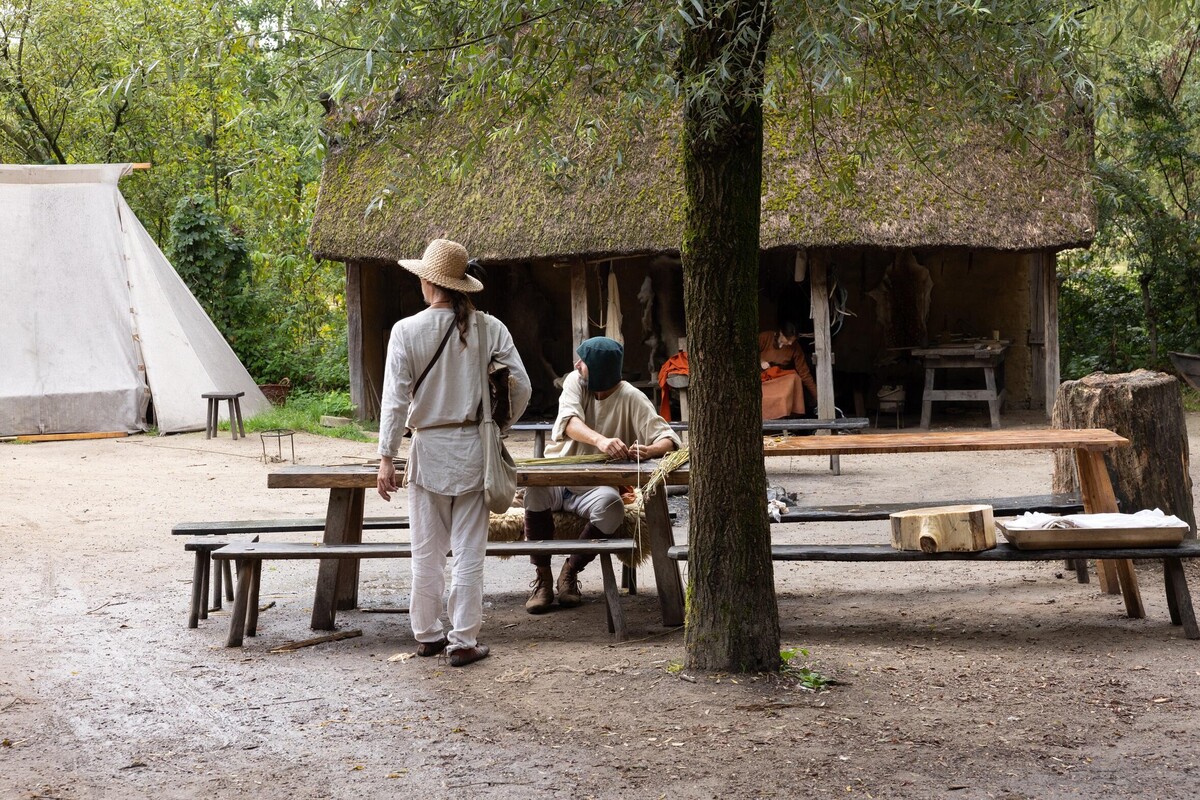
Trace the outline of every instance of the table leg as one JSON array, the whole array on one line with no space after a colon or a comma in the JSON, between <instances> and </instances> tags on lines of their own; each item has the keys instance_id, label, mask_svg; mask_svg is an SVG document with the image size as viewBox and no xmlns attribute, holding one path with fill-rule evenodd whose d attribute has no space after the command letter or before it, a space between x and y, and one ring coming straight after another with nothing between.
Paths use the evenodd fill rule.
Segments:
<instances>
[{"instance_id":1,"label":"table leg","mask_svg":"<svg viewBox=\"0 0 1200 800\"><path fill-rule=\"evenodd\" d=\"M321 559L312 611L311 628L318 630L331 630L335 627L336 611L356 607L358 559ZM366 491L362 489L332 488L330 492L323 543L330 544L356 543L361 541L362 509ZM357 519L353 516L357 509Z\"/></svg>"},{"instance_id":2,"label":"table leg","mask_svg":"<svg viewBox=\"0 0 1200 800\"><path fill-rule=\"evenodd\" d=\"M1109 513L1118 511L1118 505L1104 460L1103 452L1077 449L1075 453L1082 499L1087 513ZM1119 591L1123 594L1128 618L1145 618L1145 613L1132 563L1130 559L1105 560L1096 561L1102 589L1110 594Z\"/></svg>"},{"instance_id":3,"label":"table leg","mask_svg":"<svg viewBox=\"0 0 1200 800\"><path fill-rule=\"evenodd\" d=\"M545 432L540 430L534 431L534 458L543 458L545 449Z\"/></svg>"},{"instance_id":4,"label":"table leg","mask_svg":"<svg viewBox=\"0 0 1200 800\"><path fill-rule=\"evenodd\" d=\"M998 429L1001 427L1000 420L1000 398L997 392L997 387L994 367L988 365L984 370L985 386L989 395L988 404L990 416L991 429Z\"/></svg>"},{"instance_id":5,"label":"table leg","mask_svg":"<svg viewBox=\"0 0 1200 800\"><path fill-rule=\"evenodd\" d=\"M666 503L666 489L661 487L646 500L645 507L652 561L658 593L663 624L669 627L682 625L684 621L684 595L678 563L668 557L667 552L674 543L672 528Z\"/></svg>"},{"instance_id":6,"label":"table leg","mask_svg":"<svg viewBox=\"0 0 1200 800\"><path fill-rule=\"evenodd\" d=\"M925 371L925 382L922 400L922 407L920 428L927 431L931 425L932 395L934 387L936 369L927 367Z\"/></svg>"}]
</instances>

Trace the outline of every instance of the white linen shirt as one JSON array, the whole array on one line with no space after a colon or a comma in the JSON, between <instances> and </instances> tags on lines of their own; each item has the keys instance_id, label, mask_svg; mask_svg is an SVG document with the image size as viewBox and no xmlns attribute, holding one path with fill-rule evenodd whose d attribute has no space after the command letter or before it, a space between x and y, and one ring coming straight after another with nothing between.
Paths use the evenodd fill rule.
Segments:
<instances>
[{"instance_id":1,"label":"white linen shirt","mask_svg":"<svg viewBox=\"0 0 1200 800\"><path fill-rule=\"evenodd\" d=\"M453 310L428 308L395 324L389 339L382 396L379 450L381 456L399 457L405 429L414 431L408 455L407 480L439 495L458 495L483 489L483 460L477 420L482 393L478 356L479 323L484 323L484 340L493 364L509 368L512 420L520 419L532 394L529 378L507 328L498 319L476 311L469 328L466 347L455 330L414 396L411 388L433 357L448 327L454 325Z\"/></svg>"}]
</instances>

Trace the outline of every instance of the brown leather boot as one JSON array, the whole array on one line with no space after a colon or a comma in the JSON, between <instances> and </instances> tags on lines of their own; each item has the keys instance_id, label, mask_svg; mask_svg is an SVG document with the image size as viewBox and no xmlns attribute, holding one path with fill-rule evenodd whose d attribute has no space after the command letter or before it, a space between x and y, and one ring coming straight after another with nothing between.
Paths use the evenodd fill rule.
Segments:
<instances>
[{"instance_id":1,"label":"brown leather boot","mask_svg":"<svg viewBox=\"0 0 1200 800\"><path fill-rule=\"evenodd\" d=\"M550 566L537 566L536 571L536 577L530 584L533 590L525 605L526 611L531 614L541 614L550 610L554 601L554 592L552 587L553 575Z\"/></svg>"},{"instance_id":2,"label":"brown leather boot","mask_svg":"<svg viewBox=\"0 0 1200 800\"><path fill-rule=\"evenodd\" d=\"M575 607L581 605L583 601L577 570L571 559L568 559L559 574L556 587L559 600L559 605L565 608Z\"/></svg>"}]
</instances>

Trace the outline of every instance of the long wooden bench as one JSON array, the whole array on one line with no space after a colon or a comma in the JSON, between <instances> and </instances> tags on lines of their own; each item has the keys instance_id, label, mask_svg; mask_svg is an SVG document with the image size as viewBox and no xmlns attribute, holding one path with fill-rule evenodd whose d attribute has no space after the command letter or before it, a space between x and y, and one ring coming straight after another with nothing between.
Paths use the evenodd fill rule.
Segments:
<instances>
[{"instance_id":1,"label":"long wooden bench","mask_svg":"<svg viewBox=\"0 0 1200 800\"><path fill-rule=\"evenodd\" d=\"M762 422L762 429L765 434L779 434L790 433L799 434L824 430L839 433L856 432L869 427L870 419L863 417L845 417L828 420L803 418L799 419L770 420ZM553 430L553 421L527 421L513 424L510 430L534 433L534 458L544 457L546 435ZM675 432L688 432L688 423L684 421L673 421L668 423ZM830 467L835 475L840 475L840 461L838 455L830 455Z\"/></svg>"},{"instance_id":2,"label":"long wooden bench","mask_svg":"<svg viewBox=\"0 0 1200 800\"><path fill-rule=\"evenodd\" d=\"M209 611L221 610L223 599L234 600L232 572L229 561L224 561L214 577L211 573L211 553L229 543L225 541L193 541L185 544L184 551L194 553L192 594L188 614L188 628L196 628L200 619L206 619ZM171 534L198 537L253 534L256 542L260 533L291 533L323 531L326 520L314 518L289 518L281 519L179 522L172 527ZM365 518L362 527L369 530L407 530L410 522L406 516ZM206 602L210 582L212 587L211 603Z\"/></svg>"},{"instance_id":3,"label":"long wooden bench","mask_svg":"<svg viewBox=\"0 0 1200 800\"><path fill-rule=\"evenodd\" d=\"M791 506L788 512L781 514L780 523L810 522L842 522L887 520L892 513L903 510L948 505L970 505L983 504L992 506L994 517L1015 516L1028 512L1036 512L1056 514L1070 514L1084 512L1084 506L1081 498L1077 493L1022 496L1002 498L862 504L822 506Z\"/></svg>"},{"instance_id":4,"label":"long wooden bench","mask_svg":"<svg viewBox=\"0 0 1200 800\"><path fill-rule=\"evenodd\" d=\"M412 558L411 543L362 543L329 545L317 543L276 543L248 542L229 544L211 553L214 560L236 562L238 570L237 591L234 598L227 647L240 647L244 637L256 635L259 592L263 560L396 558ZM489 542L485 551L488 556L551 555L567 555L579 553L596 553L600 562L609 632L619 641L625 641L626 631L611 555L632 555L637 543L632 539L593 539L589 540L569 540Z\"/></svg>"},{"instance_id":5,"label":"long wooden bench","mask_svg":"<svg viewBox=\"0 0 1200 800\"><path fill-rule=\"evenodd\" d=\"M824 545L776 544L771 547L772 559L778 561L884 562L930 562L961 561L977 563L996 562L1053 561L1104 559L1157 559L1163 562L1167 603L1172 624L1182 626L1187 639L1200 639L1200 631L1194 614L1182 560L1200 557L1200 541L1186 541L1176 547L1150 547L1099 549L1020 550L1007 543L1000 543L993 549L977 552L955 552L928 554L920 551L897 551L888 544L842 544ZM669 557L679 561L687 561L688 545L677 545L668 550Z\"/></svg>"}]
</instances>

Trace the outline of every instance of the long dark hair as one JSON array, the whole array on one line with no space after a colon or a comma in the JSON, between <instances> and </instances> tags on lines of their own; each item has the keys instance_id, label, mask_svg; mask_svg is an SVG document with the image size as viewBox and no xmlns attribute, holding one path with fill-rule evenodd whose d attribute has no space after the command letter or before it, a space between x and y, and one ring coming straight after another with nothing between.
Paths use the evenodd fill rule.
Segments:
<instances>
[{"instance_id":1,"label":"long dark hair","mask_svg":"<svg viewBox=\"0 0 1200 800\"><path fill-rule=\"evenodd\" d=\"M469 296L464 292L442 288L450 303L455 317L455 324L459 331L459 337L464 347L466 346L470 320L475 308Z\"/></svg>"}]
</instances>

